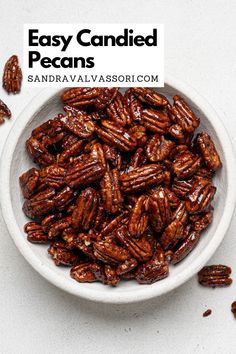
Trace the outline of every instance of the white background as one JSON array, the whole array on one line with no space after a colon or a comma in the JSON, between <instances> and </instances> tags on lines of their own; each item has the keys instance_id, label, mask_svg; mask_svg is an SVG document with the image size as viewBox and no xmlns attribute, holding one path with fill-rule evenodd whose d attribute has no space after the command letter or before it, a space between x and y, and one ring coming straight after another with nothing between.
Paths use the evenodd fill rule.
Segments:
<instances>
[{"instance_id":1,"label":"white background","mask_svg":"<svg viewBox=\"0 0 236 354\"><path fill-rule=\"evenodd\" d=\"M209 263L222 263L232 266L234 282L229 289L205 289L199 286L194 278L174 292L159 298L140 304L121 306L103 305L80 300L57 289L39 276L26 262L15 247L2 221L0 233L0 352L4 354L39 353L136 353L191 353L223 354L235 353L236 339L236 322L230 312L230 304L236 297L236 216L221 246ZM181 0L148 0L112 0L74 0L6 1L0 0L0 72L6 59L15 52L22 58L22 23L43 22L55 23L78 22L104 22L165 23L165 32L166 72L170 72L193 86L199 91L218 109L222 110L222 118L235 145L236 141L236 106L235 102L236 88L236 2L232 0ZM6 136L18 114L39 90L24 89L20 95L8 97L0 87L0 97L8 103L12 110L14 116L11 122L0 127L0 147L2 147ZM210 317L203 318L202 314L208 307L214 311Z\"/></svg>"}]
</instances>

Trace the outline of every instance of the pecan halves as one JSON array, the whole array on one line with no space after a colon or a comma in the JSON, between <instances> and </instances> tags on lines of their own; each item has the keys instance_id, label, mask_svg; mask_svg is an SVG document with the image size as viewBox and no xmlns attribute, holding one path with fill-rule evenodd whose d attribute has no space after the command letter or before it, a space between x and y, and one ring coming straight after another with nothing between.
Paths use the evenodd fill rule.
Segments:
<instances>
[{"instance_id":1,"label":"pecan halves","mask_svg":"<svg viewBox=\"0 0 236 354\"><path fill-rule=\"evenodd\" d=\"M20 184L23 196L25 197L23 198L29 199L31 195L35 192L39 180L40 174L39 170L35 168L31 168L31 169L21 175L19 179Z\"/></svg>"},{"instance_id":2,"label":"pecan halves","mask_svg":"<svg viewBox=\"0 0 236 354\"><path fill-rule=\"evenodd\" d=\"M105 263L115 264L119 264L125 261L130 258L131 258L129 251L122 247L117 245L116 244L112 242L108 242L105 240L106 241L101 241L95 242L93 246L94 250L94 254L97 259Z\"/></svg>"},{"instance_id":3,"label":"pecan halves","mask_svg":"<svg viewBox=\"0 0 236 354\"><path fill-rule=\"evenodd\" d=\"M113 233L116 230L123 224L125 224L128 222L128 218L127 217L129 213L127 210L122 212L121 213L121 214L117 216L106 224L101 231L98 236L98 239L102 239L106 236Z\"/></svg>"},{"instance_id":4,"label":"pecan halves","mask_svg":"<svg viewBox=\"0 0 236 354\"><path fill-rule=\"evenodd\" d=\"M180 96L176 95L173 98L174 102L174 106L172 108L169 104L168 107L168 112L170 116L173 121L180 125L184 132L191 133L199 126L200 122L199 118L197 117L196 116L192 110L187 104Z\"/></svg>"},{"instance_id":5,"label":"pecan halves","mask_svg":"<svg viewBox=\"0 0 236 354\"><path fill-rule=\"evenodd\" d=\"M105 265L104 268L104 284L110 285L113 286L117 286L120 280L120 278L117 273L115 268L113 267L115 266Z\"/></svg>"},{"instance_id":6,"label":"pecan halves","mask_svg":"<svg viewBox=\"0 0 236 354\"><path fill-rule=\"evenodd\" d=\"M72 216L72 224L73 228L86 231L90 229L91 228L96 217L98 205L98 194L96 190L92 188L88 188L81 192L76 202L76 205L73 211Z\"/></svg>"},{"instance_id":7,"label":"pecan halves","mask_svg":"<svg viewBox=\"0 0 236 354\"><path fill-rule=\"evenodd\" d=\"M52 257L54 262L57 266L61 265L68 266L72 266L76 264L80 261L80 259L79 255L75 252L67 249L65 243L62 241L54 241L56 242L52 242L48 250L48 252Z\"/></svg>"},{"instance_id":8,"label":"pecan halves","mask_svg":"<svg viewBox=\"0 0 236 354\"><path fill-rule=\"evenodd\" d=\"M158 233L159 232L165 228L171 221L171 212L169 200L168 195L163 187L158 188L152 192L149 198L149 213L150 217L149 217L153 230Z\"/></svg>"},{"instance_id":9,"label":"pecan halves","mask_svg":"<svg viewBox=\"0 0 236 354\"><path fill-rule=\"evenodd\" d=\"M165 160L168 156L174 146L174 142L165 138L164 136L161 136L157 134L150 139L146 145L146 154L148 158L151 162L156 162Z\"/></svg>"},{"instance_id":10,"label":"pecan halves","mask_svg":"<svg viewBox=\"0 0 236 354\"><path fill-rule=\"evenodd\" d=\"M134 258L130 258L122 263L117 267L116 272L119 275L123 275L131 271L137 267L138 265L138 261Z\"/></svg>"},{"instance_id":11,"label":"pecan halves","mask_svg":"<svg viewBox=\"0 0 236 354\"><path fill-rule=\"evenodd\" d=\"M132 92L132 89L128 89L125 94L124 97L125 105L128 109L130 113L130 116L133 121L141 121L142 111L143 108L141 103L137 98Z\"/></svg>"},{"instance_id":12,"label":"pecan halves","mask_svg":"<svg viewBox=\"0 0 236 354\"><path fill-rule=\"evenodd\" d=\"M206 165L210 170L215 171L221 167L222 165L220 158L215 147L214 143L211 138L206 132L201 132L203 133L198 134L194 142L197 148L200 152Z\"/></svg>"},{"instance_id":13,"label":"pecan halves","mask_svg":"<svg viewBox=\"0 0 236 354\"><path fill-rule=\"evenodd\" d=\"M11 112L7 105L0 99L0 124L4 123L4 118L9 118L7 119L11 118Z\"/></svg>"},{"instance_id":14,"label":"pecan halves","mask_svg":"<svg viewBox=\"0 0 236 354\"><path fill-rule=\"evenodd\" d=\"M101 194L105 210L109 213L114 213L118 212L121 208L123 201L123 197L120 190L119 173L118 169L113 169L113 170L105 172L105 173L100 183L101 189Z\"/></svg>"},{"instance_id":15,"label":"pecan halves","mask_svg":"<svg viewBox=\"0 0 236 354\"><path fill-rule=\"evenodd\" d=\"M48 242L49 240L47 234L42 230L42 226L39 224L35 222L29 222L24 226L24 230L26 234L27 232L27 240L32 243L41 244L49 243Z\"/></svg>"},{"instance_id":16,"label":"pecan halves","mask_svg":"<svg viewBox=\"0 0 236 354\"><path fill-rule=\"evenodd\" d=\"M201 157L195 155L189 151L185 151L177 156L174 161L173 164L173 170L177 177L180 178L187 178L195 174L200 167L201 165Z\"/></svg>"},{"instance_id":17,"label":"pecan halves","mask_svg":"<svg viewBox=\"0 0 236 354\"><path fill-rule=\"evenodd\" d=\"M99 109L103 109L112 102L118 92L118 88L102 88L91 87L87 88L75 88L69 89L64 92L62 96L62 101L67 105L79 108L83 108L91 106L97 107L95 108Z\"/></svg>"},{"instance_id":18,"label":"pecan halves","mask_svg":"<svg viewBox=\"0 0 236 354\"><path fill-rule=\"evenodd\" d=\"M150 187L154 185L157 185L164 181L165 177L164 170L162 166L155 164L151 164L136 168L129 172L125 173L122 174L120 178L121 185L121 189L125 192L136 192L144 189L148 189Z\"/></svg>"},{"instance_id":19,"label":"pecan halves","mask_svg":"<svg viewBox=\"0 0 236 354\"><path fill-rule=\"evenodd\" d=\"M142 262L149 260L152 256L153 252L153 243L151 237L147 236L143 236L142 238L136 239L132 237L130 235L126 226L123 226L117 230L116 233L116 237L119 242L124 245L132 256L139 261Z\"/></svg>"},{"instance_id":20,"label":"pecan halves","mask_svg":"<svg viewBox=\"0 0 236 354\"><path fill-rule=\"evenodd\" d=\"M107 144L115 147L119 150L127 152L133 150L136 146L136 141L134 137L125 129L121 126L116 123L107 120L103 120L101 123L101 128L97 125L95 125L95 131L98 136L101 140Z\"/></svg>"},{"instance_id":21,"label":"pecan halves","mask_svg":"<svg viewBox=\"0 0 236 354\"><path fill-rule=\"evenodd\" d=\"M66 114L65 116L61 118L62 125L77 136L81 138L86 138L91 137L94 131L94 125L92 121L88 115L83 111L81 111L72 107L66 106L64 108Z\"/></svg>"},{"instance_id":22,"label":"pecan halves","mask_svg":"<svg viewBox=\"0 0 236 354\"><path fill-rule=\"evenodd\" d=\"M157 244L155 252L151 260L150 260L142 265L139 266L135 273L135 279L141 284L151 284L164 278L168 276L169 272L169 268L168 264L165 260L164 253L160 245L158 244Z\"/></svg>"},{"instance_id":23,"label":"pecan halves","mask_svg":"<svg viewBox=\"0 0 236 354\"><path fill-rule=\"evenodd\" d=\"M162 234L159 240L164 250L171 249L173 249L176 244L184 238L184 226L180 221L175 219L175 220L170 223Z\"/></svg>"},{"instance_id":24,"label":"pecan halves","mask_svg":"<svg viewBox=\"0 0 236 354\"><path fill-rule=\"evenodd\" d=\"M154 90L149 88L136 87L132 87L134 88L131 88L131 92L141 101L150 105L158 107L161 106L166 106L168 103L166 97L160 94Z\"/></svg>"},{"instance_id":25,"label":"pecan halves","mask_svg":"<svg viewBox=\"0 0 236 354\"><path fill-rule=\"evenodd\" d=\"M194 230L200 232L207 228L212 222L213 220L213 208L210 208L210 210L197 214L191 215L190 218L193 231Z\"/></svg>"},{"instance_id":26,"label":"pecan halves","mask_svg":"<svg viewBox=\"0 0 236 354\"><path fill-rule=\"evenodd\" d=\"M125 106L125 102L124 98L120 92L118 92L116 96L110 104L106 107L106 111L109 118L113 121L122 126L128 125L131 123L131 119L129 111L126 105Z\"/></svg>"},{"instance_id":27,"label":"pecan halves","mask_svg":"<svg viewBox=\"0 0 236 354\"><path fill-rule=\"evenodd\" d=\"M138 237L139 237L144 233L147 228L148 222L148 208L149 198L143 195L138 198L138 199L134 207L131 211L128 225L128 229L131 236Z\"/></svg>"},{"instance_id":28,"label":"pecan halves","mask_svg":"<svg viewBox=\"0 0 236 354\"><path fill-rule=\"evenodd\" d=\"M209 266L204 266L198 274L198 280L201 285L214 288L217 287L223 287L231 285L232 281L230 277L231 272L231 268L227 266L223 265L213 265Z\"/></svg>"},{"instance_id":29,"label":"pecan halves","mask_svg":"<svg viewBox=\"0 0 236 354\"><path fill-rule=\"evenodd\" d=\"M55 206L54 198L55 196L55 190L51 188L47 189L32 196L32 197L24 202L23 209L25 215L32 219L37 220L50 213L54 210Z\"/></svg>"},{"instance_id":30,"label":"pecan halves","mask_svg":"<svg viewBox=\"0 0 236 354\"><path fill-rule=\"evenodd\" d=\"M88 282L102 281L103 279L102 267L99 264L86 262L87 263L82 263L71 268L70 274L72 278L79 282L83 283Z\"/></svg>"},{"instance_id":31,"label":"pecan halves","mask_svg":"<svg viewBox=\"0 0 236 354\"><path fill-rule=\"evenodd\" d=\"M148 130L155 133L164 134L168 133L169 129L171 125L171 122L168 116L164 113L163 112L152 109L144 109L142 113L142 121L144 125L147 129Z\"/></svg>"},{"instance_id":32,"label":"pecan halves","mask_svg":"<svg viewBox=\"0 0 236 354\"><path fill-rule=\"evenodd\" d=\"M66 174L66 170L62 167L56 164L53 164L44 168L40 171L40 184L47 187L51 187L56 189L60 189L61 188L65 185L65 181L64 179ZM34 174L36 174L36 171L34 171ZM32 170L28 171L29 172Z\"/></svg>"},{"instance_id":33,"label":"pecan halves","mask_svg":"<svg viewBox=\"0 0 236 354\"><path fill-rule=\"evenodd\" d=\"M18 58L15 54L8 59L8 60L5 65L3 77L3 87L8 93L12 93L15 94L20 92L22 79L22 73L21 69L19 65Z\"/></svg>"},{"instance_id":34,"label":"pecan halves","mask_svg":"<svg viewBox=\"0 0 236 354\"><path fill-rule=\"evenodd\" d=\"M199 178L195 180L189 193L187 196L186 203L186 208L189 213L192 214L198 213L203 211L207 209L207 208L210 204L215 194L216 190L216 189L208 179L199 179Z\"/></svg>"},{"instance_id":35,"label":"pecan halves","mask_svg":"<svg viewBox=\"0 0 236 354\"><path fill-rule=\"evenodd\" d=\"M171 260L171 262L172 264L176 264L183 260L196 246L198 243L200 239L200 233L196 231L191 231L188 236L184 239L182 243L175 251Z\"/></svg>"}]
</instances>

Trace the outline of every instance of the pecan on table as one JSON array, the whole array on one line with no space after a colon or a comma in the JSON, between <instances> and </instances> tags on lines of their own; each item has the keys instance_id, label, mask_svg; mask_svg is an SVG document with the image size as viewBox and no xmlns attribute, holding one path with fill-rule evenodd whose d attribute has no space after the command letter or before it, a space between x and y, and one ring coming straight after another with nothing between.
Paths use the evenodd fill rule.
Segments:
<instances>
[{"instance_id":1,"label":"pecan on table","mask_svg":"<svg viewBox=\"0 0 236 354\"><path fill-rule=\"evenodd\" d=\"M215 265L207 266L203 267L199 273L198 271L198 280L201 285L214 288L217 287L223 287L231 285L232 281L230 277L231 272L231 268L227 266L218 264L220 265Z\"/></svg>"},{"instance_id":2,"label":"pecan on table","mask_svg":"<svg viewBox=\"0 0 236 354\"><path fill-rule=\"evenodd\" d=\"M231 305L231 311L236 319L236 301L234 301Z\"/></svg>"},{"instance_id":3,"label":"pecan on table","mask_svg":"<svg viewBox=\"0 0 236 354\"><path fill-rule=\"evenodd\" d=\"M22 79L22 73L21 69L19 65L18 58L15 54L8 59L8 60L5 65L3 77L3 87L8 93L12 93L15 94L20 92Z\"/></svg>"},{"instance_id":4,"label":"pecan on table","mask_svg":"<svg viewBox=\"0 0 236 354\"><path fill-rule=\"evenodd\" d=\"M11 112L6 104L0 99L0 125L4 123L5 122L4 118L9 118L7 119L11 118Z\"/></svg>"}]
</instances>

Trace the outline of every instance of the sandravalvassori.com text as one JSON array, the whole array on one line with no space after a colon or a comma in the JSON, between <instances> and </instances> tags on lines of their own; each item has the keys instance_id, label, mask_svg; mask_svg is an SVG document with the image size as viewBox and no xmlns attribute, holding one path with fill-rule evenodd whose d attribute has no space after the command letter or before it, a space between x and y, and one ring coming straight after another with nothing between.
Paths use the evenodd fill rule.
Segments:
<instances>
[{"instance_id":1,"label":"sandravalvassori.com text","mask_svg":"<svg viewBox=\"0 0 236 354\"><path fill-rule=\"evenodd\" d=\"M52 82L59 83L103 83L101 82L107 83L111 82L116 83L125 83L123 82L137 83L148 82L153 83L158 82L158 75L59 75L55 75L49 74L51 75L28 75L27 80L30 83L54 83Z\"/></svg>"}]
</instances>

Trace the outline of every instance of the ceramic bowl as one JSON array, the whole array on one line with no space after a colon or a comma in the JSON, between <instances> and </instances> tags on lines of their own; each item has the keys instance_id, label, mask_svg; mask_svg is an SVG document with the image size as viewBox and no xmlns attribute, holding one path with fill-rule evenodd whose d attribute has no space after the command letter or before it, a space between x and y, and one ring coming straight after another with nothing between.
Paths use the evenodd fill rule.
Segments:
<instances>
[{"instance_id":1,"label":"ceramic bowl","mask_svg":"<svg viewBox=\"0 0 236 354\"><path fill-rule=\"evenodd\" d=\"M160 92L165 94L169 98L176 94L183 96L201 119L200 130L205 130L212 136L224 166L215 176L214 183L217 187L217 192L213 204L215 210L213 223L208 227L196 248L179 264L170 268L170 276L151 285L140 285L134 281L122 282L115 288L98 283L78 283L69 276L69 267L56 267L47 253L48 246L42 245L35 245L28 242L23 231L23 226L28 220L22 211L23 200L18 180L19 176L33 165L26 152L25 142L34 128L63 110L60 100L61 89L45 89L30 102L17 119L6 141L1 160L1 177L0 190L2 211L8 230L18 249L35 270L54 285L76 296L95 301L107 303L130 303L152 298L163 294L178 287L189 279L208 261L222 241L230 223L235 204L235 160L230 140L222 123L214 109L195 90L183 83L169 76Z\"/></svg>"}]
</instances>

